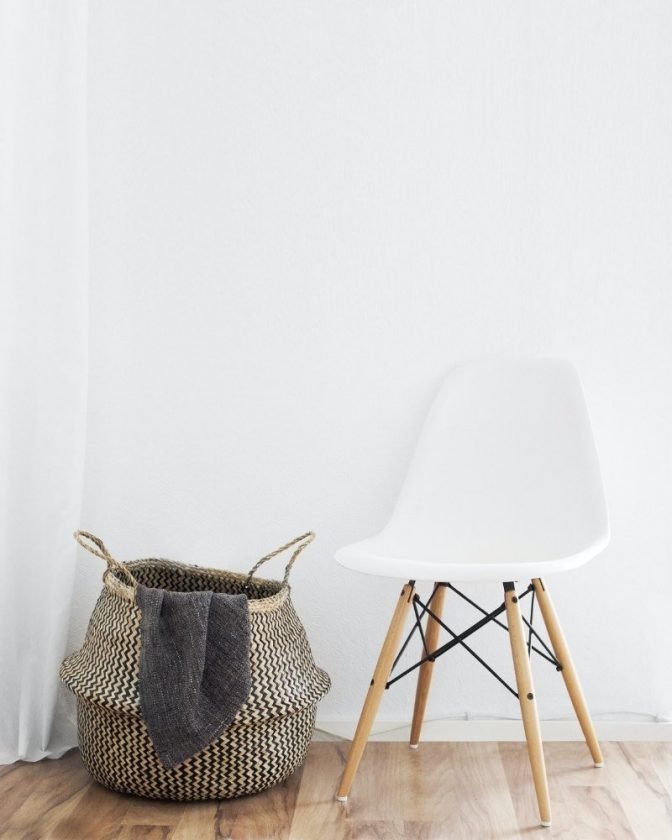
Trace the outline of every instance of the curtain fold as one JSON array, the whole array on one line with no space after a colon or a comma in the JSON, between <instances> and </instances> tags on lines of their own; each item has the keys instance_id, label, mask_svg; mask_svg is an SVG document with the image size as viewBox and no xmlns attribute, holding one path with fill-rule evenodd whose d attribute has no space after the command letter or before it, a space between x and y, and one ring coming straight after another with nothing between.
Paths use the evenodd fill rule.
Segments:
<instances>
[{"instance_id":1,"label":"curtain fold","mask_svg":"<svg viewBox=\"0 0 672 840\"><path fill-rule=\"evenodd\" d=\"M76 742L74 727L64 714L56 714L61 696L57 667L65 653L75 562L75 544L70 534L79 521L82 494L86 421L88 309L87 138L86 114L87 4L81 0L0 0L0 764L58 755Z\"/></svg>"}]
</instances>

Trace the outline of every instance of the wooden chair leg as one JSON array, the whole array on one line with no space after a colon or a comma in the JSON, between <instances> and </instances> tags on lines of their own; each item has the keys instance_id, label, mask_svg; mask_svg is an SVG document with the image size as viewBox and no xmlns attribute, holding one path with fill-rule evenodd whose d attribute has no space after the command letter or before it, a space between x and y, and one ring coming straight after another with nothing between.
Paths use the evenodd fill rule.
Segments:
<instances>
[{"instance_id":1,"label":"wooden chair leg","mask_svg":"<svg viewBox=\"0 0 672 840\"><path fill-rule=\"evenodd\" d=\"M566 641L546 585L541 579L534 579L532 583L534 587L538 604L556 657L561 666L561 671L567 690L585 739L596 767L603 767L603 757L586 702Z\"/></svg>"},{"instance_id":2,"label":"wooden chair leg","mask_svg":"<svg viewBox=\"0 0 672 840\"><path fill-rule=\"evenodd\" d=\"M405 619L414 593L414 582L409 582L402 589L380 653L371 683L368 690L343 773L336 798L341 801L346 801L362 756L398 649Z\"/></svg>"},{"instance_id":3,"label":"wooden chair leg","mask_svg":"<svg viewBox=\"0 0 672 840\"><path fill-rule=\"evenodd\" d=\"M410 747L416 750L418 746L432 679L434 663L429 660L420 665L417 685L410 737ZM426 625L425 638L427 650L433 652L437 648L441 625L432 616L428 616ZM434 592L431 601L430 608L437 617L441 619L445 595L445 587L436 583Z\"/></svg>"},{"instance_id":4,"label":"wooden chair leg","mask_svg":"<svg viewBox=\"0 0 672 840\"><path fill-rule=\"evenodd\" d=\"M528 751L542 826L550 826L551 822L550 802L541 735L529 658L525 640L524 629L518 600L513 583L504 583L505 601L509 634L516 681Z\"/></svg>"}]
</instances>

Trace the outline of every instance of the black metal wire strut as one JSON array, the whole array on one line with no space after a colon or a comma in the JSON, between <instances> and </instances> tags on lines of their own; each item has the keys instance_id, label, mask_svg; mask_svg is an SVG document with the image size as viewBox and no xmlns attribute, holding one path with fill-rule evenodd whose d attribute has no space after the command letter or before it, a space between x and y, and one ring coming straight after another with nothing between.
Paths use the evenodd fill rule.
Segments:
<instances>
[{"instance_id":1,"label":"black metal wire strut","mask_svg":"<svg viewBox=\"0 0 672 840\"><path fill-rule=\"evenodd\" d=\"M532 626L532 619L533 613L531 609L530 619L529 623L523 616L523 621L531 632L548 653L545 653L532 644L531 649L540 656L548 661L555 666L557 670L562 670L562 666L557 659L552 651ZM484 614L488 614L486 610L465 595L450 583L446 583L441 585L443 585L450 589L467 602ZM532 594L532 608L534 604L536 596L536 591L531 583L524 592L518 596L519 600L525 597L530 593ZM495 619L493 622L508 632L507 625Z\"/></svg>"},{"instance_id":2,"label":"black metal wire strut","mask_svg":"<svg viewBox=\"0 0 672 840\"><path fill-rule=\"evenodd\" d=\"M508 626L497 618L506 610L505 601L489 612L472 600L449 582L437 582L427 602L423 603L418 594L414 594L412 604L415 616L415 621L396 657L391 670L393 674L412 637L418 632L422 642L424 657L397 675L387 680L386 689L427 662L432 662L459 644L472 656L514 696L518 697L518 692L464 641L482 627L492 622L508 632ZM455 633L430 607L440 586L451 590L481 613L484 616L461 633ZM522 619L528 629L528 656L533 651L555 666L557 670L562 670L562 666L552 651L533 627L535 596L535 588L531 583L522 593L516 596L519 601L531 593L530 619ZM432 652L428 650L422 621L426 614L451 636L450 640ZM542 646L542 650L532 643L533 637ZM505 588L513 588L513 584L506 584Z\"/></svg>"}]
</instances>

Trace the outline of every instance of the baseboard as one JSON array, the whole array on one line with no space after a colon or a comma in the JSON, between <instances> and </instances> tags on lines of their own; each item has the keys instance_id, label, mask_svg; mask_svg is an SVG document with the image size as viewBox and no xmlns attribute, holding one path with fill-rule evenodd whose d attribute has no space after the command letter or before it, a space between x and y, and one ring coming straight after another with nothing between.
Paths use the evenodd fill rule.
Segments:
<instances>
[{"instance_id":1,"label":"baseboard","mask_svg":"<svg viewBox=\"0 0 672 840\"><path fill-rule=\"evenodd\" d=\"M428 720L423 724L422 741L520 741L525 740L520 720L483 719L457 720ZM672 721L641 721L594 720L598 739L605 741L672 741ZM542 736L545 741L577 741L583 739L579 726L574 720L549 720L541 722ZM325 720L317 722L314 740L351 740L357 721L332 721ZM370 739L376 741L407 741L410 733L410 722L383 721L374 725Z\"/></svg>"}]
</instances>

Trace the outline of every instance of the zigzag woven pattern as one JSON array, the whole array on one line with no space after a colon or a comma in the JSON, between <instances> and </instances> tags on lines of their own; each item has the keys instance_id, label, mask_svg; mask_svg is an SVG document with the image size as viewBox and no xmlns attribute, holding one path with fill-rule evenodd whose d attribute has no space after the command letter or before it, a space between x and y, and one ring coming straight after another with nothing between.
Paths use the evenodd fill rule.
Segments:
<instances>
[{"instance_id":1,"label":"zigzag woven pattern","mask_svg":"<svg viewBox=\"0 0 672 840\"><path fill-rule=\"evenodd\" d=\"M249 585L251 691L248 699L222 736L202 751L171 770L164 767L155 752L140 712L138 685L140 649L140 611L134 601L132 588L113 572L105 577L105 586L93 611L82 648L64 660L60 672L61 679L77 695L79 740L83 761L95 779L111 789L149 797L185 800L228 798L260 791L285 779L303 762L312 734L317 703L331 687L328 675L315 664L304 629L291 603L289 588L278 581L255 579ZM137 582L174 591L205 590L234 593L243 591L246 577L235 573L198 568L160 559L134 561L127 564Z\"/></svg>"}]
</instances>

